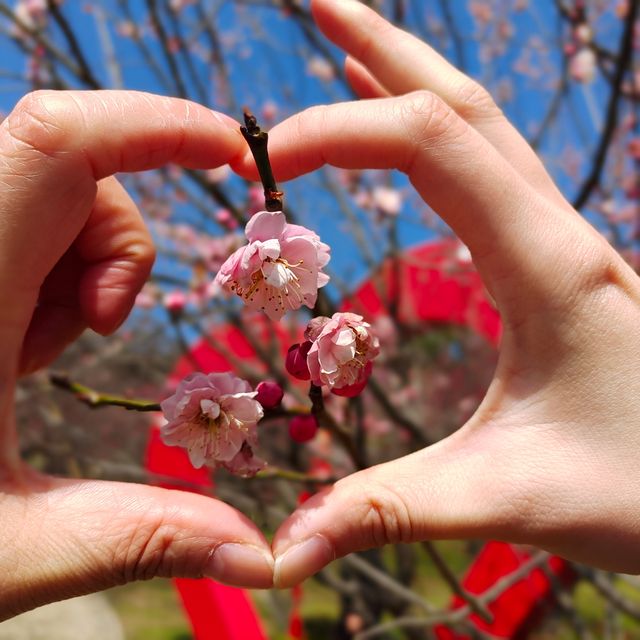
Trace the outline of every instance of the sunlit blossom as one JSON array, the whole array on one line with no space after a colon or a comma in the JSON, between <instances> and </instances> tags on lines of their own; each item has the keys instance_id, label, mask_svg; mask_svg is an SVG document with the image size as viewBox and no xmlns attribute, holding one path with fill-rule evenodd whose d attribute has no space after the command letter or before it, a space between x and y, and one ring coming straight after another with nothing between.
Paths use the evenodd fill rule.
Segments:
<instances>
[{"instance_id":1,"label":"sunlit blossom","mask_svg":"<svg viewBox=\"0 0 640 640\"><path fill-rule=\"evenodd\" d=\"M317 385L325 385L333 390L365 383L371 371L370 363L379 353L379 340L373 333L369 324L363 320L362 316L347 312L334 313L333 318L319 317L311 319L304 336L313 343L308 353L307 360L312 382Z\"/></svg>"},{"instance_id":2,"label":"sunlit blossom","mask_svg":"<svg viewBox=\"0 0 640 640\"><path fill-rule=\"evenodd\" d=\"M287 310L297 309L304 305L313 308L317 298L317 289L328 283L329 277L321 271L330 259L330 249L313 231L301 226L286 223L284 213L263 211L254 215L246 226L245 232L249 243L234 252L222 266L214 281L222 290L239 295L250 308L263 311L273 320L279 320Z\"/></svg>"},{"instance_id":3,"label":"sunlit blossom","mask_svg":"<svg viewBox=\"0 0 640 640\"><path fill-rule=\"evenodd\" d=\"M167 422L161 429L161 435L164 443L170 446L180 446L185 448L194 467L211 466L221 466L238 475L251 476L266 465L253 452L257 442L256 424L263 416L262 406L255 400L256 392L251 390L249 383L230 373L192 373L180 383L175 393L160 404Z\"/></svg>"}]
</instances>

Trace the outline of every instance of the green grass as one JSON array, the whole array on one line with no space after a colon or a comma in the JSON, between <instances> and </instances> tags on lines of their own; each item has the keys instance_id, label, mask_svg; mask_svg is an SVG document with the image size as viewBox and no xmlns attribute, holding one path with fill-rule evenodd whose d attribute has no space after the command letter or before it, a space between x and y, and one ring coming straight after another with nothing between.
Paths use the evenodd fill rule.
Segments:
<instances>
[{"instance_id":1,"label":"green grass","mask_svg":"<svg viewBox=\"0 0 640 640\"><path fill-rule=\"evenodd\" d=\"M150 581L134 583L112 589L105 593L121 618L127 640L190 640L192 636L189 624L182 609L178 594L174 589L170 580L156 578Z\"/></svg>"},{"instance_id":2,"label":"green grass","mask_svg":"<svg viewBox=\"0 0 640 640\"><path fill-rule=\"evenodd\" d=\"M192 638L189 624L170 580L156 579L151 581L131 584L108 591L107 595L122 620L127 640L188 640ZM309 640L325 640L333 636L332 630L340 610L339 598L335 592L313 580L304 583L301 605L302 615ZM287 631L292 602L291 591L253 591L251 597L262 620L268 640L287 640ZM573 592L573 602L586 628L593 638L603 637L607 606L602 597L591 585L581 581ZM417 573L414 589L437 608L445 608L451 597L450 591L424 553L419 553ZM542 625L528 636L530 640L572 640L577 636L567 618L556 613L546 616ZM465 542L441 542L436 545L446 562L457 575L462 576L469 560ZM619 614L619 634L615 637L626 640L640 640L640 625L629 617ZM617 580L617 586L626 598L640 606L640 590ZM385 563L392 568L394 559L391 547L384 550Z\"/></svg>"}]
</instances>

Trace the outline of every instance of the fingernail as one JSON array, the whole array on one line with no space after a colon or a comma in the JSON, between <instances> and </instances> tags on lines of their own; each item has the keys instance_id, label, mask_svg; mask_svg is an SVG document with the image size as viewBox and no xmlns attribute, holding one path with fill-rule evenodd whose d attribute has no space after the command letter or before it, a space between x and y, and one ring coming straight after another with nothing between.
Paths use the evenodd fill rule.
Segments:
<instances>
[{"instance_id":1,"label":"fingernail","mask_svg":"<svg viewBox=\"0 0 640 640\"><path fill-rule=\"evenodd\" d=\"M295 585L318 571L335 558L334 550L326 538L319 533L307 540L291 547L275 559L274 576L274 585L278 588L287 588Z\"/></svg>"},{"instance_id":2,"label":"fingernail","mask_svg":"<svg viewBox=\"0 0 640 640\"><path fill-rule=\"evenodd\" d=\"M265 552L250 545L235 543L224 543L215 548L204 569L203 574L225 584L250 588L271 588L273 581L273 558Z\"/></svg>"}]
</instances>

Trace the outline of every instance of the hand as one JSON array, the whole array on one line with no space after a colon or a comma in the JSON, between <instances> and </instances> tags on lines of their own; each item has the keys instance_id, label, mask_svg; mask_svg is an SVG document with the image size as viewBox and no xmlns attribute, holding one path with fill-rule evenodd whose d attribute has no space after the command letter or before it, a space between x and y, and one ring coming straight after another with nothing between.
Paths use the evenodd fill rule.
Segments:
<instances>
[{"instance_id":1,"label":"hand","mask_svg":"<svg viewBox=\"0 0 640 640\"><path fill-rule=\"evenodd\" d=\"M565 201L530 148L504 117L487 92L451 66L427 45L392 26L367 7L352 0L313 0L312 7L318 26L347 53L346 72L357 94L372 100L312 108L282 123L270 132L270 153L275 174L284 181L327 164L345 168L395 168L405 172L421 195L470 248L475 263L500 310L504 329L498 366L492 383L476 414L456 433L437 444L399 460L353 474L311 498L285 521L274 538L275 586L291 586L336 557L386 543L453 538L492 538L534 544L571 559L616 571L640 572L640 358L640 280L603 238ZM249 174L251 162L247 156L236 168Z\"/></svg>"},{"instance_id":2,"label":"hand","mask_svg":"<svg viewBox=\"0 0 640 640\"><path fill-rule=\"evenodd\" d=\"M241 155L245 145L236 123L200 106L184 101L132 92L37 92L24 97L0 127L0 356L0 620L45 603L152 576L211 576L232 584L259 587L271 586L273 559L262 533L245 517L224 503L193 494L122 483L53 479L26 468L19 459L13 412L13 393L18 375L46 364L87 326L103 334L113 332L126 317L154 259L153 247L136 206L113 176L115 172L147 170L173 161L186 167L214 167Z\"/></svg>"}]
</instances>

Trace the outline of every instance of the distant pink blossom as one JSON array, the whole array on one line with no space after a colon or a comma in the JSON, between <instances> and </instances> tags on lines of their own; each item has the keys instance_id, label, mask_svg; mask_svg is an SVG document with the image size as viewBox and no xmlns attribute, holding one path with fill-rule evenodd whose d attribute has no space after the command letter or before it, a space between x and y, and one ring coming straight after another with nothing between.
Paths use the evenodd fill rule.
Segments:
<instances>
[{"instance_id":1,"label":"distant pink blossom","mask_svg":"<svg viewBox=\"0 0 640 640\"><path fill-rule=\"evenodd\" d=\"M367 365L379 354L379 340L373 333L370 325L363 320L362 316L347 312L337 312L331 318L317 317L310 321L304 336L313 343L307 357L312 382L317 385L326 385L332 390L365 383L372 369Z\"/></svg>"},{"instance_id":2,"label":"distant pink blossom","mask_svg":"<svg viewBox=\"0 0 640 640\"><path fill-rule=\"evenodd\" d=\"M231 172L229 165L224 165L207 170L205 174L208 181L214 184L219 184L223 182L230 176Z\"/></svg>"},{"instance_id":3,"label":"distant pink blossom","mask_svg":"<svg viewBox=\"0 0 640 640\"><path fill-rule=\"evenodd\" d=\"M596 70L596 55L592 49L585 47L580 49L571 57L569 65L569 72L572 78L579 82L588 83L594 79Z\"/></svg>"},{"instance_id":4,"label":"distant pink blossom","mask_svg":"<svg viewBox=\"0 0 640 640\"><path fill-rule=\"evenodd\" d=\"M253 185L249 187L247 193L248 197L247 210L248 214L252 216L263 210L265 197L264 196L264 191L261 186Z\"/></svg>"},{"instance_id":5,"label":"distant pink blossom","mask_svg":"<svg viewBox=\"0 0 640 640\"><path fill-rule=\"evenodd\" d=\"M220 208L215 212L214 216L217 222L222 226L230 230L234 230L238 227L238 223L229 210L225 208Z\"/></svg>"},{"instance_id":6,"label":"distant pink blossom","mask_svg":"<svg viewBox=\"0 0 640 640\"><path fill-rule=\"evenodd\" d=\"M134 303L136 307L144 309L150 309L155 307L159 297L159 293L155 285L146 282L141 290L137 295Z\"/></svg>"},{"instance_id":7,"label":"distant pink blossom","mask_svg":"<svg viewBox=\"0 0 640 640\"><path fill-rule=\"evenodd\" d=\"M243 299L249 308L263 311L273 320L279 320L287 310L299 309L303 304L313 309L317 298L317 290L328 282L329 277L321 271L330 259L330 248L312 231L301 226L286 223L284 213L261 211L253 216L244 230L249 243L235 251L223 264L214 281L223 291L235 293Z\"/></svg>"},{"instance_id":8,"label":"distant pink blossom","mask_svg":"<svg viewBox=\"0 0 640 640\"><path fill-rule=\"evenodd\" d=\"M314 56L308 61L306 70L308 74L317 78L323 81L330 81L334 79L335 75L334 70L330 63L325 58L318 56Z\"/></svg>"},{"instance_id":9,"label":"distant pink blossom","mask_svg":"<svg viewBox=\"0 0 640 640\"><path fill-rule=\"evenodd\" d=\"M178 290L172 291L165 294L162 301L165 308L171 313L175 313L177 314L182 312L188 301L186 294L181 291Z\"/></svg>"},{"instance_id":10,"label":"distant pink blossom","mask_svg":"<svg viewBox=\"0 0 640 640\"><path fill-rule=\"evenodd\" d=\"M262 116L262 119L268 122L272 122L276 117L278 113L278 106L272 100L268 100L263 104L261 112Z\"/></svg>"},{"instance_id":11,"label":"distant pink blossom","mask_svg":"<svg viewBox=\"0 0 640 640\"><path fill-rule=\"evenodd\" d=\"M193 373L180 382L175 393L160 404L168 423L161 427L161 438L166 445L186 447L192 466L199 468L206 464L210 466L221 466L238 475L252 476L266 464L252 453L257 443L256 423L263 417L263 409L255 399L256 392L251 390L249 383L230 373Z\"/></svg>"},{"instance_id":12,"label":"distant pink blossom","mask_svg":"<svg viewBox=\"0 0 640 640\"><path fill-rule=\"evenodd\" d=\"M47 0L18 0L13 9L16 19L30 29L36 29L41 28L45 25L48 11ZM24 35L23 31L16 25L12 26L13 31L12 35L19 37Z\"/></svg>"},{"instance_id":13,"label":"distant pink blossom","mask_svg":"<svg viewBox=\"0 0 640 640\"><path fill-rule=\"evenodd\" d=\"M402 196L401 192L394 188L382 186L378 186L373 189L371 196L373 206L380 212L389 216L396 216L400 213L402 206Z\"/></svg>"}]
</instances>

